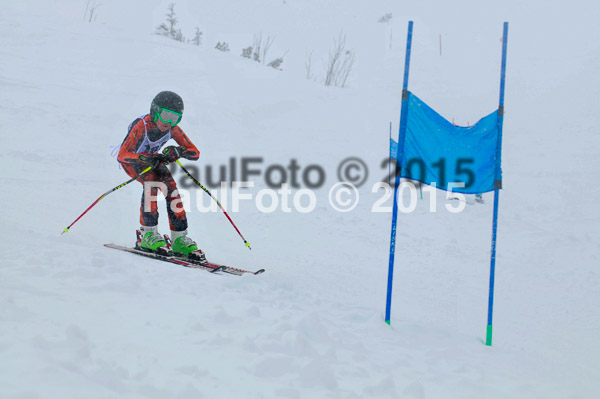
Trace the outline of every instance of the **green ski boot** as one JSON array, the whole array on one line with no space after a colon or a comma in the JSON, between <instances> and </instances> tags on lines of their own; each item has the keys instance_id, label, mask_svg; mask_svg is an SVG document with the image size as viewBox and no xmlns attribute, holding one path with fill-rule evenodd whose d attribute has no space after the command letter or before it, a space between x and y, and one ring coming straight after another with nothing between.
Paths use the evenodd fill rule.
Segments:
<instances>
[{"instance_id":1,"label":"green ski boot","mask_svg":"<svg viewBox=\"0 0 600 399\"><path fill-rule=\"evenodd\" d=\"M140 234L138 237L138 241L137 246L141 249L145 251L158 253L164 255L173 255L169 248L165 239L158 232L157 226L142 226L140 230Z\"/></svg>"},{"instance_id":2,"label":"green ski boot","mask_svg":"<svg viewBox=\"0 0 600 399\"><path fill-rule=\"evenodd\" d=\"M198 249L197 244L192 239L187 236L187 230L182 231L171 231L171 238L172 242L171 244L171 248L173 252L176 256L184 257L202 263L206 263L206 258L202 250Z\"/></svg>"}]
</instances>

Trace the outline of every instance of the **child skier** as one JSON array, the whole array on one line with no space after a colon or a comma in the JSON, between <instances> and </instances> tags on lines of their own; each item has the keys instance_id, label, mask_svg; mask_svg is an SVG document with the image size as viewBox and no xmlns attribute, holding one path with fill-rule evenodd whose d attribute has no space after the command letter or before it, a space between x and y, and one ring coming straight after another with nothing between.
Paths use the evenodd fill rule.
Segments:
<instances>
[{"instance_id":1,"label":"child skier","mask_svg":"<svg viewBox=\"0 0 600 399\"><path fill-rule=\"evenodd\" d=\"M205 262L205 256L193 240L188 237L187 232L188 224L175 181L165 165L166 162L174 162L180 158L196 161L199 157L199 151L178 125L181 120L184 107L182 98L174 92L162 91L156 95L151 104L150 113L137 119L132 122L118 154L118 160L128 175L133 178L149 166L154 167L137 179L145 186L141 201L140 218L141 243L138 238L138 246L145 250L162 253L170 254L166 240L158 232L158 208L156 198L159 187L153 186L150 190L151 197L149 205L145 203L146 183L163 183L167 189L165 195L171 233L171 247L174 254ZM169 139L174 139L178 146L167 146L162 153L159 152ZM172 202L179 206L171 207Z\"/></svg>"}]
</instances>

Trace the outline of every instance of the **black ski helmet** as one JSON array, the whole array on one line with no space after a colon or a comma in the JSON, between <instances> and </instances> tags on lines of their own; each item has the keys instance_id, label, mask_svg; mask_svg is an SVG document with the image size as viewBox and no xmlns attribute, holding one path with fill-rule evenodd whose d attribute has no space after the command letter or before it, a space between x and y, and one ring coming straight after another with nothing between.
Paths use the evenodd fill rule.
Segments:
<instances>
[{"instance_id":1,"label":"black ski helmet","mask_svg":"<svg viewBox=\"0 0 600 399\"><path fill-rule=\"evenodd\" d=\"M173 92L169 91L162 91L155 96L151 104L150 114L154 120L156 117L156 113L160 112L161 108L165 108L178 113L183 114L184 106L182 98L177 94Z\"/></svg>"}]
</instances>

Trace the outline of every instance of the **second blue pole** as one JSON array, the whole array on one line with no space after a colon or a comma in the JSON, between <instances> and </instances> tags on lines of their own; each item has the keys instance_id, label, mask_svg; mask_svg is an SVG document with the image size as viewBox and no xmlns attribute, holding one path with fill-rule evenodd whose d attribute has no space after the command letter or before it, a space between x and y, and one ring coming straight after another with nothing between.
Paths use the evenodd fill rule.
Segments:
<instances>
[{"instance_id":1,"label":"second blue pole","mask_svg":"<svg viewBox=\"0 0 600 399\"><path fill-rule=\"evenodd\" d=\"M395 252L396 229L398 209L398 188L400 184L400 175L404 145L404 139L406 131L408 112L408 83L412 37L413 21L409 21L408 30L406 51L404 77L402 95L402 100L399 131L396 158L396 164L394 186L394 192L393 211L391 229L389 263L387 289L385 323L390 324L391 303Z\"/></svg>"},{"instance_id":2,"label":"second blue pole","mask_svg":"<svg viewBox=\"0 0 600 399\"><path fill-rule=\"evenodd\" d=\"M498 135L496 151L496 162L493 218L490 269L489 294L488 303L488 316L486 332L486 345L492 346L492 327L495 273L498 215L499 201L499 191L502 187L501 157L502 141L502 134L504 111L504 102L505 80L507 49L508 22L505 22L503 28L503 36L501 70L500 96L499 100L498 121Z\"/></svg>"}]
</instances>

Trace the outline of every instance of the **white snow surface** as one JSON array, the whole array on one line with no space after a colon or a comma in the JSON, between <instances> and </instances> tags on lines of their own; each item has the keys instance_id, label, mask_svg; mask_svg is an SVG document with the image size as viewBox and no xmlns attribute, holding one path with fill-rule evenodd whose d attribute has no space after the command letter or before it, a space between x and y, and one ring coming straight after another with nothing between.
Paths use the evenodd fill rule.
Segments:
<instances>
[{"instance_id":1,"label":"white snow surface","mask_svg":"<svg viewBox=\"0 0 600 399\"><path fill-rule=\"evenodd\" d=\"M0 220L4 229L0 259L0 398L591 398L600 390L599 157L600 46L597 4L582 1L422 2L303 0L176 1L176 10L183 33L190 38L196 25L204 32L203 46L195 47L151 34L163 19L169 1L103 1L92 24L82 20L86 1L4 1L0 10L0 119L2 126L1 179L3 190ZM261 212L248 200L231 216L254 248L249 252L222 214L200 212L193 206L188 215L190 234L211 259L247 269L267 268L262 276L218 276L103 248L105 242L132 245L139 218L140 185L135 182L107 196L63 236L59 233L102 193L128 179L111 155L110 146L120 145L130 121L147 112L152 97L162 89L181 93L186 107L181 126L200 149L200 180L206 165L227 165L230 157L263 156L263 167L296 159L301 167L319 163L327 172L325 185L316 192L318 202L314 212ZM391 214L370 212L381 193L370 193L372 185L386 176L389 123L397 137L407 21L415 20L409 89L447 118L466 126L498 107L502 22L509 21L503 160L504 184L500 197L493 347L485 346L493 194L484 194L486 204L467 205L461 214L445 211L445 192L437 192L437 212L431 214L426 193L413 212L399 215L391 326L384 323ZM362 157L371 169L367 183L360 188L361 202L351 213L335 212L327 202L328 189L336 182L336 165L348 156ZM323 62L334 37L342 31L358 57L345 89L322 86ZM286 53L282 72L239 56L260 32L275 39L269 54L273 59ZM306 53L313 53L314 80L305 79ZM261 175L247 192L255 195L265 184ZM213 49L217 41L229 42L229 54ZM200 190L189 189L191 199L209 200ZM169 231L163 201L160 231ZM388 24L376 22L386 12L394 15Z\"/></svg>"}]
</instances>

